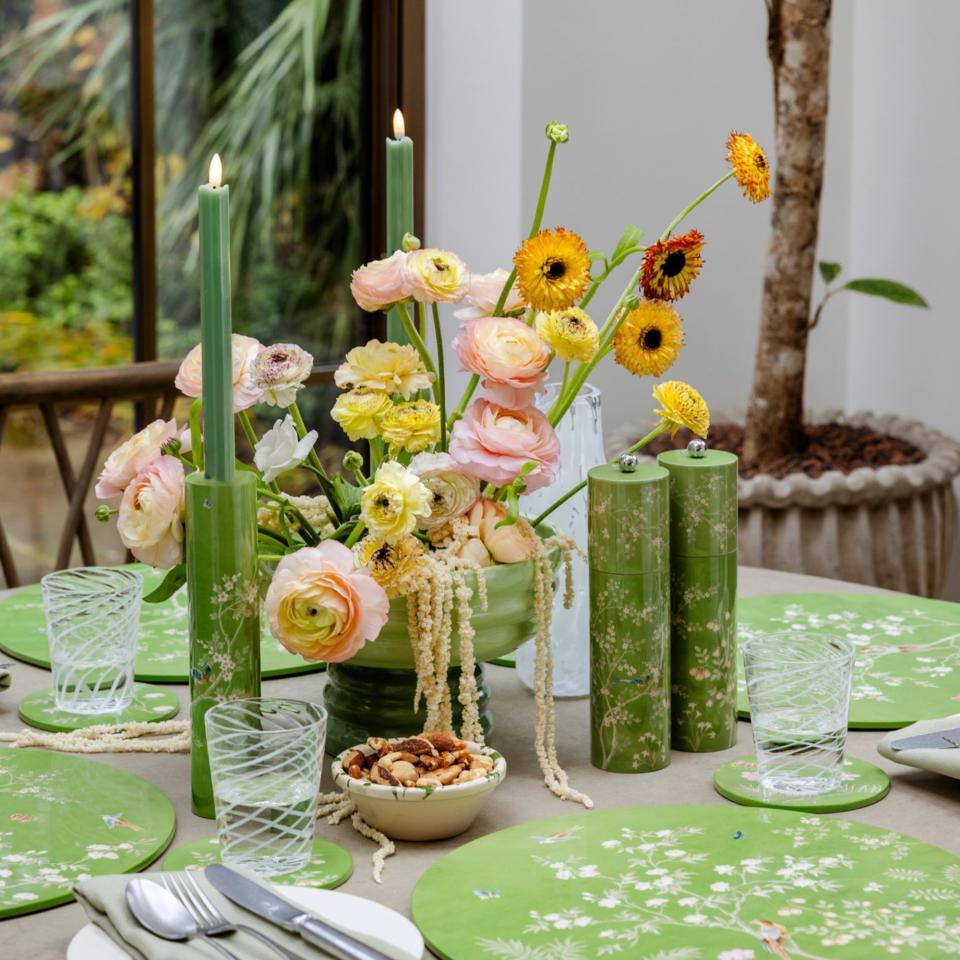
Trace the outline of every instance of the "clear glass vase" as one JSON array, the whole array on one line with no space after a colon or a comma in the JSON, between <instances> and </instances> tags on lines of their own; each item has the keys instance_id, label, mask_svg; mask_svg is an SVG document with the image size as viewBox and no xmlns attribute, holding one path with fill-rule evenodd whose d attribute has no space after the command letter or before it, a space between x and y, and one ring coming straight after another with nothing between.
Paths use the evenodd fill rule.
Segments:
<instances>
[{"instance_id":1,"label":"clear glass vase","mask_svg":"<svg viewBox=\"0 0 960 960\"><path fill-rule=\"evenodd\" d=\"M522 509L527 516L534 517L574 485L586 479L588 470L605 460L602 424L600 390L586 383L556 429L561 448L560 468L556 481L548 488L535 491L522 500ZM578 556L573 559L574 601L571 610L564 610L562 580L555 594L552 625L552 641L554 664L554 695L561 698L586 697L589 693L589 600L587 566ZM550 515L550 523L557 529L568 534L585 550L587 535L587 493L585 488ZM531 691L534 686L534 641L529 641L516 651L516 669L521 680ZM550 407L559 393L560 383L551 383L538 399L538 406L545 411Z\"/></svg>"}]
</instances>

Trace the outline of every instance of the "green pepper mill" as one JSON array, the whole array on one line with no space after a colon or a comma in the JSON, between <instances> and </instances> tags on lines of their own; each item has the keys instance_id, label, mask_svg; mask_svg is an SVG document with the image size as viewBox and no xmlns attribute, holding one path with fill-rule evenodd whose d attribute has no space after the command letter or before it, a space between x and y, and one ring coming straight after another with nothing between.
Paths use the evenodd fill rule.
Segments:
<instances>
[{"instance_id":1,"label":"green pepper mill","mask_svg":"<svg viewBox=\"0 0 960 960\"><path fill-rule=\"evenodd\" d=\"M588 536L590 612L590 691L591 763L600 769L625 773L650 772L670 764L670 698L669 473L654 464L639 465L637 456L625 453L617 463L594 467L588 474Z\"/></svg>"},{"instance_id":2,"label":"green pepper mill","mask_svg":"<svg viewBox=\"0 0 960 960\"><path fill-rule=\"evenodd\" d=\"M658 463L670 472L672 740L673 749L694 752L709 752L731 748L737 741L736 677L737 507L737 457L729 452L708 450L704 440L692 440L686 450L674 450L659 454Z\"/></svg>"}]
</instances>

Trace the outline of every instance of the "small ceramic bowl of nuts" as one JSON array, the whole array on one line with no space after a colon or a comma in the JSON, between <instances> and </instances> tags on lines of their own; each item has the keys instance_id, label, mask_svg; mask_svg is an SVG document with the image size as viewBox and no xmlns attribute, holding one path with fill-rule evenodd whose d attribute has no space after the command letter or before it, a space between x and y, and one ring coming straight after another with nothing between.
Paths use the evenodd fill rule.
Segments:
<instances>
[{"instance_id":1,"label":"small ceramic bowl of nuts","mask_svg":"<svg viewBox=\"0 0 960 960\"><path fill-rule=\"evenodd\" d=\"M447 731L395 739L369 738L366 743L346 750L333 761L332 770L336 784L350 795L362 817L371 825L393 839L422 841L441 839L458 835L470 827L489 797L506 775L506 761L493 749L458 739Z\"/></svg>"}]
</instances>

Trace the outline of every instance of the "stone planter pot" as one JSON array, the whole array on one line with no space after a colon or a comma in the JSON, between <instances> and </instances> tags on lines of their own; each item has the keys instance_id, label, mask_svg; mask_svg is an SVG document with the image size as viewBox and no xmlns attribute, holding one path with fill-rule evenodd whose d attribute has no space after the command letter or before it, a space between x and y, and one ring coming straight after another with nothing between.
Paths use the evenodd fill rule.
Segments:
<instances>
[{"instance_id":1,"label":"stone planter pot","mask_svg":"<svg viewBox=\"0 0 960 960\"><path fill-rule=\"evenodd\" d=\"M857 426L865 426L909 441L928 454L922 463L858 469L847 475L832 470L815 479L799 472L778 480L764 474L747 480L740 478L738 486L739 526L739 561L743 564L857 582L928 597L940 596L952 552L957 509L952 480L960 473L960 443L916 421L864 412L845 417L837 411L828 411L809 420L820 423L841 421ZM621 449L639 435L634 427L620 429L611 440L610 450ZM729 419L716 414L716 422Z\"/></svg>"}]
</instances>

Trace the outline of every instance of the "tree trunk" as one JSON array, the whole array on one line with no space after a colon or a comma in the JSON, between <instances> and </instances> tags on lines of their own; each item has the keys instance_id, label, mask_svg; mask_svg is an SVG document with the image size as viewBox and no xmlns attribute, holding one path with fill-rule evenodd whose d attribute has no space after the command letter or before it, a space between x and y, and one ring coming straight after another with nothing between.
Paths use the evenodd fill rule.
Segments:
<instances>
[{"instance_id":1,"label":"tree trunk","mask_svg":"<svg viewBox=\"0 0 960 960\"><path fill-rule=\"evenodd\" d=\"M769 51L773 69L776 119L776 175L773 192L772 234L764 283L761 324L746 430L744 457L761 465L802 449L804 376L822 182L827 114L831 0L769 0L770 25Z\"/></svg>"}]
</instances>

